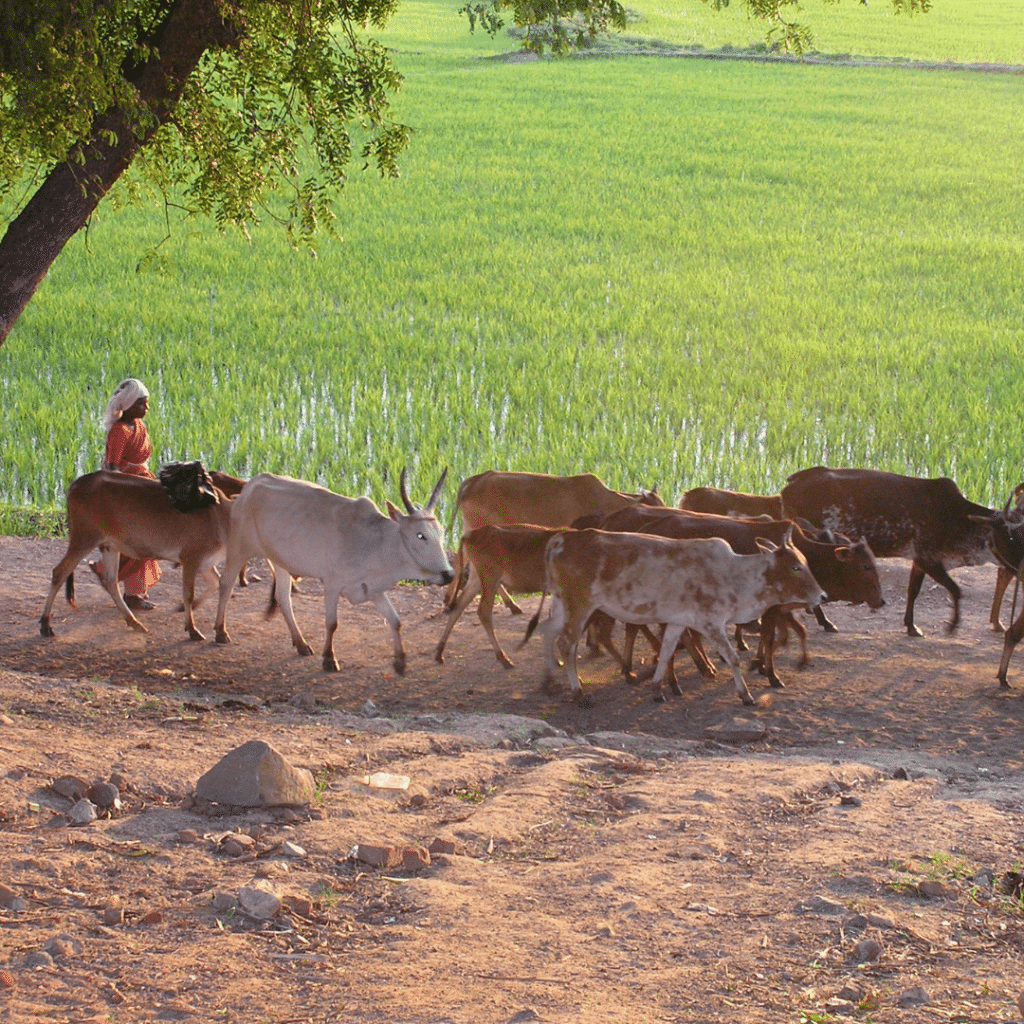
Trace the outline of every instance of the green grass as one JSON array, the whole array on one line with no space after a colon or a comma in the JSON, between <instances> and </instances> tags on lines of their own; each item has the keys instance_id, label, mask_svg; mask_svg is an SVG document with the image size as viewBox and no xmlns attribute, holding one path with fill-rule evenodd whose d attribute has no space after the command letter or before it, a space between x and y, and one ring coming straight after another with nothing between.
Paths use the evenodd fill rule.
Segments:
<instances>
[{"instance_id":1,"label":"green grass","mask_svg":"<svg viewBox=\"0 0 1024 1024\"><path fill-rule=\"evenodd\" d=\"M972 499L999 503L1021 477L1023 384L1019 368L1024 281L1021 77L1009 74L646 58L513 63L478 59L510 49L510 41L468 34L450 4L408 3L386 37L407 77L395 113L417 130L398 182L354 173L341 210L342 241L323 240L316 258L291 251L270 225L247 240L180 219L148 270L136 273L141 256L165 234L161 210L107 210L62 253L0 353L0 399L7 421L0 437L0 501L32 509L58 509L70 479L100 466L102 406L120 378L139 375L152 390L153 463L195 458L242 476L267 469L315 480L342 492L397 500L397 472L409 464L413 496L424 500L445 464L456 479L490 468L598 473L614 487L657 486L669 500L697 483L776 491L791 471L818 463L870 466L921 475L951 474ZM996 4L948 0L966 26L958 59L1000 59L1010 40L979 16ZM919 30L918 49L901 46L899 56L934 59L949 42L927 15L893 29L896 40ZM665 39L671 18L717 18L702 5L681 2L647 17ZM848 33L864 7L807 5L807 19L839 19ZM454 483L439 508L450 520ZM875 52L842 36L845 51Z\"/></svg>"}]
</instances>

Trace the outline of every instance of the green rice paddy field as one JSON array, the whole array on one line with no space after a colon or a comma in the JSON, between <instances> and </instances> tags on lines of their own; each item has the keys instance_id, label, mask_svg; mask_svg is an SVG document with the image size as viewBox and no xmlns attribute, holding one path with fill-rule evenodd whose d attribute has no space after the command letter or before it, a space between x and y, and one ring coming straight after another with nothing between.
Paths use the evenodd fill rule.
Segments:
<instances>
[{"instance_id":1,"label":"green rice paddy field","mask_svg":"<svg viewBox=\"0 0 1024 1024\"><path fill-rule=\"evenodd\" d=\"M1000 504L1021 476L1024 457L1024 76L1019 72L924 67L911 61L1024 64L1024 1L935 0L935 11L895 18L884 2L806 5L821 54L897 58L887 64L692 59L699 48L750 58L764 32L735 5L717 15L697 0L668 0L637 12L620 55L539 62L503 59L517 44L469 33L455 2L408 2L383 35L407 79L394 111L415 133L400 179L383 182L354 167L337 223L342 239L322 239L316 255L291 250L273 225L221 236L209 222L172 215L168 232L162 207L106 208L59 258L0 353L0 504L58 509L74 476L99 467L104 441L99 420L112 388L126 375L144 379L152 392L153 464L184 458L245 476L267 470L396 501L397 475L408 464L413 497L424 498L445 465L456 479L493 467L563 473L595 471L614 487L656 486L671 500L687 487L710 483L753 491L777 491L789 472L819 463L951 476L975 500ZM638 56L628 51L641 39L690 56ZM453 512L455 483L439 506L446 523Z\"/></svg>"}]
</instances>

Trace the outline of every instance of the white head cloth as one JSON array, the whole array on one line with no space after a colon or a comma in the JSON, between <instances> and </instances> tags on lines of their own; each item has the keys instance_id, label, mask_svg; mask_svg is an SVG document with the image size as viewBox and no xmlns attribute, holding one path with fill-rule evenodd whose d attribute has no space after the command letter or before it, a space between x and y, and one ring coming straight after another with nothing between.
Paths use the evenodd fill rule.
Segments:
<instances>
[{"instance_id":1,"label":"white head cloth","mask_svg":"<svg viewBox=\"0 0 1024 1024\"><path fill-rule=\"evenodd\" d=\"M149 396L149 391L142 382L134 378L130 378L123 381L118 385L106 407L102 422L104 433L108 432L113 424L119 420L123 412L132 406L141 398Z\"/></svg>"}]
</instances>

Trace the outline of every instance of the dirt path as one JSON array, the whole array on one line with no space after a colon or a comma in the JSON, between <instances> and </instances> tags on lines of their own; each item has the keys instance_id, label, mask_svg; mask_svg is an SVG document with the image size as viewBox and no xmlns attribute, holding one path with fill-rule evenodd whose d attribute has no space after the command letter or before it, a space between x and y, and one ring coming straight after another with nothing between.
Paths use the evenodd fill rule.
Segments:
<instances>
[{"instance_id":1,"label":"dirt path","mask_svg":"<svg viewBox=\"0 0 1024 1024\"><path fill-rule=\"evenodd\" d=\"M957 571L965 593L963 627L947 638L945 593L927 589L917 605L925 639L909 640L901 629L905 564L883 565L887 606L878 613L839 606L830 611L841 633L811 632L811 666L798 672L790 648L778 658L784 691L748 676L758 707L742 708L729 680L682 675L685 696L660 705L620 680L606 657L581 664L595 706L584 710L540 689L541 644L516 650L524 620L496 613L499 637L517 667L500 667L472 613L455 627L443 667L432 659L441 627L439 590L415 587L395 591L410 667L402 679L391 672L389 633L372 608L342 608L336 676L292 651L283 620L265 622L266 583L235 591L230 612L233 646L189 642L174 611L180 575L167 569L145 635L130 632L97 584L78 573L79 613L57 600L52 641L38 636L38 617L61 541L0 540L0 970L0 1020L455 1021L798 1021L845 1013L870 1021L1016 1020L1024 976L1021 903L1004 890L1024 864L1023 662L1011 666L1012 691L995 685L1001 641L986 625L994 568ZM322 790L310 813L260 811L216 820L178 806L200 776L229 750L250 738L265 739L318 778ZM78 828L67 825L68 803L48 787L61 774L107 779L115 771L129 782L119 815ZM426 845L439 836L457 846L415 877L360 866L347 856L358 841ZM282 914L263 924L230 907L258 873L286 900ZM313 648L323 643L320 585L305 580L295 610ZM407 791L370 790L357 779L376 767L410 776ZM764 732L763 740L738 747L709 738L735 722ZM257 836L253 851L231 858L218 845L223 833L241 829ZM212 636L213 604L198 612L198 627ZM931 879L945 894L926 898L917 886ZM285 840L304 852L286 857Z\"/></svg>"}]
</instances>

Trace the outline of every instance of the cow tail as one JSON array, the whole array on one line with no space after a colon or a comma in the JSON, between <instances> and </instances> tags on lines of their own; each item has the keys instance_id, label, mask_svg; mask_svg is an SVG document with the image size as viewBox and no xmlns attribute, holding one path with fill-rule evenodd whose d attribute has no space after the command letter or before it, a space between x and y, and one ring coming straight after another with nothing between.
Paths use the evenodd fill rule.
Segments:
<instances>
[{"instance_id":1,"label":"cow tail","mask_svg":"<svg viewBox=\"0 0 1024 1024\"><path fill-rule=\"evenodd\" d=\"M531 637L539 622L543 607L544 601L547 596L548 591L545 589L542 593L541 600L536 612L529 622L524 637L519 646L521 648L525 646Z\"/></svg>"},{"instance_id":2,"label":"cow tail","mask_svg":"<svg viewBox=\"0 0 1024 1024\"><path fill-rule=\"evenodd\" d=\"M73 609L75 605L74 571L72 571L67 577L65 585L65 594L67 602Z\"/></svg>"},{"instance_id":3,"label":"cow tail","mask_svg":"<svg viewBox=\"0 0 1024 1024\"><path fill-rule=\"evenodd\" d=\"M269 620L275 615L278 609L278 604L276 596L276 573L271 566L270 595L268 605L265 614L265 619Z\"/></svg>"}]
</instances>

